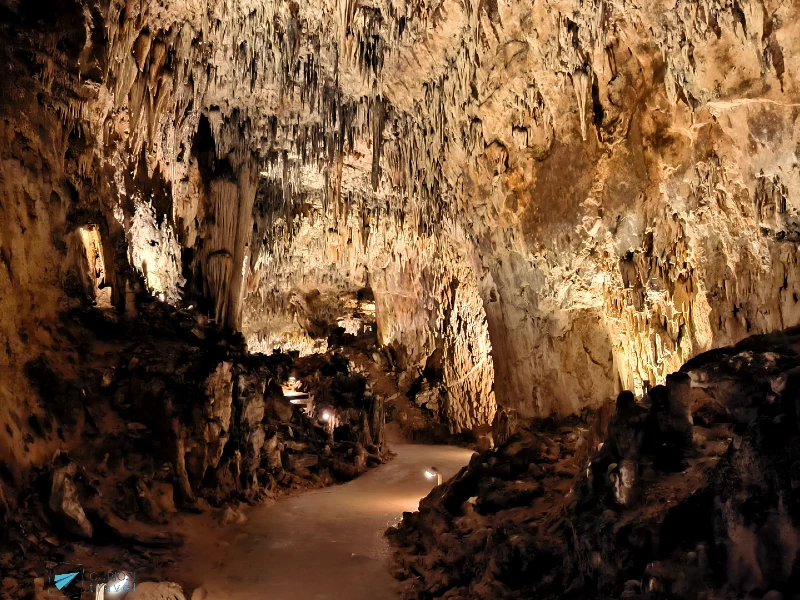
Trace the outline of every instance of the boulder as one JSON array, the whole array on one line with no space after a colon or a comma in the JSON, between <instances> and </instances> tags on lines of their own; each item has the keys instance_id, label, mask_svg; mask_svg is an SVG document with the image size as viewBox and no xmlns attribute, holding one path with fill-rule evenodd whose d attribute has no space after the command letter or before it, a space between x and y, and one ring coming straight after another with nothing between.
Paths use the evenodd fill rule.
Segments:
<instances>
[{"instance_id":1,"label":"boulder","mask_svg":"<svg viewBox=\"0 0 800 600\"><path fill-rule=\"evenodd\" d=\"M302 468L307 469L311 467L316 467L319 463L319 456L314 454L301 454L293 457L293 468L297 473L297 469Z\"/></svg>"},{"instance_id":2,"label":"boulder","mask_svg":"<svg viewBox=\"0 0 800 600\"><path fill-rule=\"evenodd\" d=\"M226 526L232 524L242 524L247 521L247 517L238 509L232 506L226 506L221 512L219 516L219 522L221 526Z\"/></svg>"},{"instance_id":3,"label":"boulder","mask_svg":"<svg viewBox=\"0 0 800 600\"><path fill-rule=\"evenodd\" d=\"M338 459L332 459L327 462L328 468L335 478L341 481L349 481L357 477L362 472L354 465Z\"/></svg>"},{"instance_id":4,"label":"boulder","mask_svg":"<svg viewBox=\"0 0 800 600\"><path fill-rule=\"evenodd\" d=\"M281 422L288 423L291 421L294 414L294 406L287 400L285 398L274 395L270 395L265 400L265 413L267 417Z\"/></svg>"},{"instance_id":5,"label":"boulder","mask_svg":"<svg viewBox=\"0 0 800 600\"><path fill-rule=\"evenodd\" d=\"M263 450L264 460L268 469L279 469L283 468L283 463L281 455L281 445L277 434L273 434L272 436L266 438L263 445Z\"/></svg>"},{"instance_id":6,"label":"boulder","mask_svg":"<svg viewBox=\"0 0 800 600\"><path fill-rule=\"evenodd\" d=\"M487 433L479 436L477 440L477 450L480 452L484 452L490 450L494 447L494 442L491 433Z\"/></svg>"}]
</instances>

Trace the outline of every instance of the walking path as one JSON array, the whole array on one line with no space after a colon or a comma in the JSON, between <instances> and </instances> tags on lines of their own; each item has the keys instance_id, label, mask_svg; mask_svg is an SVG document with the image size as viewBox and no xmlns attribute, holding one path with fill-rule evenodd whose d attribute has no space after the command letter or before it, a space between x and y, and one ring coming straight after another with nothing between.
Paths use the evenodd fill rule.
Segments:
<instances>
[{"instance_id":1,"label":"walking path","mask_svg":"<svg viewBox=\"0 0 800 600\"><path fill-rule=\"evenodd\" d=\"M187 522L191 527L173 578L202 588L194 598L198 600L206 591L205 600L387 600L399 598L396 583L388 572L389 546L383 534L387 527L398 523L404 511L413 511L436 483L425 477L424 470L435 465L447 480L469 461L471 451L457 447L395 444L391 449L397 454L394 459L347 484L309 492L268 505L248 509L246 523L222 527L204 522Z\"/></svg>"}]
</instances>

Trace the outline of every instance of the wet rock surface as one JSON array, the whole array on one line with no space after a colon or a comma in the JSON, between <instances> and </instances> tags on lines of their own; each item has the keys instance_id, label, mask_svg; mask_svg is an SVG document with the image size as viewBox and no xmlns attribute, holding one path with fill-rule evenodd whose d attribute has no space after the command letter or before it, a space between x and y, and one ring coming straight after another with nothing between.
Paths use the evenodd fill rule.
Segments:
<instances>
[{"instance_id":1,"label":"wet rock surface","mask_svg":"<svg viewBox=\"0 0 800 600\"><path fill-rule=\"evenodd\" d=\"M795 382L800 364L800 329L752 337L735 346L706 353L690 361L638 404L628 392L620 394L611 421L601 411L585 422L524 424L495 450L475 455L467 468L423 499L418 513L405 513L403 523L387 532L395 551L393 574L405 583L406 598L792 598L800 587L800 430Z\"/></svg>"}]
</instances>

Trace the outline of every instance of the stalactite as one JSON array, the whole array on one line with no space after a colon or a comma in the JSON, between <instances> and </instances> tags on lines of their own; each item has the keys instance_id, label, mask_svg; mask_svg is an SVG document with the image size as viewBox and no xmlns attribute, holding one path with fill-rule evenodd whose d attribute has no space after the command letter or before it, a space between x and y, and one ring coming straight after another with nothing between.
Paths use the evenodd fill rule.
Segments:
<instances>
[{"instance_id":1,"label":"stalactite","mask_svg":"<svg viewBox=\"0 0 800 600\"><path fill-rule=\"evenodd\" d=\"M94 186L108 202L114 226L168 240L165 260L148 275L162 277L179 298L174 239L202 239L203 265L219 322L237 323L241 266L267 272L254 286L263 294L268 281L286 284L291 270L306 284L353 285L355 270L386 263L406 277L430 257L429 238L445 235L445 223L469 224L462 246L476 245L484 255L473 271L507 279L496 301L480 286L495 325L510 320L527 353L514 395L543 413L566 400L532 397L532 390L557 388L585 403L579 383L552 383L547 372L559 370L537 349L551 343L553 356L570 351L581 333L591 342L607 336L623 382L656 381L704 344L752 327L763 329L796 321L790 259L777 258L798 235L793 195L797 185L789 140L793 125L782 111L794 107L789 60L783 67L781 45L791 45L791 21L760 1L678 0L666 7L595 0L535 3L523 9L513 2L498 9L476 2L455 6L423 0L405 3L336 1L328 13L304 4L269 2L201 2L193 12L174 2L113 2L86 16L86 41L79 66L59 34L32 32L17 41L30 59L15 65L31 71L39 103L57 117L53 139L75 188ZM173 214L161 225L126 188L133 159L166 173ZM247 197L256 195L244 174L255 160L275 187L267 210L248 225ZM774 259L787 267L787 283L773 296L782 300L759 316L748 307L773 301L759 293L760 267ZM733 256L706 290L693 248L698 230L719 245L707 253ZM202 117L208 120L214 142L212 165L199 167L192 145ZM615 275L630 244L634 252L632 285L624 288ZM700 63L725 54L737 58L737 68L721 76ZM597 148L572 143L576 100L582 140L588 141L588 123L598 127ZM204 199L206 179L218 187L223 176L237 179L224 207L218 189ZM432 274L419 303L448 292L442 276ZM470 368L466 350L453 350L458 365L448 377L455 382ZM720 145L726 156L718 163L702 157L707 145ZM469 320L460 308L448 323L461 333ZM649 248L638 232L653 227L660 247ZM630 130L649 145L647 155L632 149ZM728 138L757 158L744 158L725 146ZM570 183L554 192L549 172ZM659 224L629 222L656 213ZM683 141L696 149L690 161L681 152ZM480 383L465 379L462 387L472 395ZM293 256L301 240L315 251ZM317 256L331 256L329 267L312 264ZM660 163L668 144L678 158ZM98 70L87 79L89 60L97 60ZM738 131L752 131L753 141L737 139ZM470 304L465 291L452 304ZM705 215L724 215L724 227ZM589 366L585 379L605 368ZM684 173L678 159L693 166Z\"/></svg>"},{"instance_id":2,"label":"stalactite","mask_svg":"<svg viewBox=\"0 0 800 600\"><path fill-rule=\"evenodd\" d=\"M377 191L381 175L381 169L380 165L381 159L381 151L383 143L383 130L385 117L383 100L379 95L374 100L372 119L373 129L373 140L372 144L373 152L372 161L371 182L373 191Z\"/></svg>"},{"instance_id":3,"label":"stalactite","mask_svg":"<svg viewBox=\"0 0 800 600\"><path fill-rule=\"evenodd\" d=\"M586 140L587 129L586 120L586 105L589 94L589 76L585 71L579 70L572 74L572 81L578 106L578 114L582 139Z\"/></svg>"},{"instance_id":4,"label":"stalactite","mask_svg":"<svg viewBox=\"0 0 800 600\"><path fill-rule=\"evenodd\" d=\"M214 319L224 325L231 309L232 278L235 277L235 268L234 257L238 227L239 205L239 189L235 181L217 180L212 182L210 195L213 207L214 225L210 227L209 238L204 249L205 258L203 271L205 291L214 303Z\"/></svg>"}]
</instances>

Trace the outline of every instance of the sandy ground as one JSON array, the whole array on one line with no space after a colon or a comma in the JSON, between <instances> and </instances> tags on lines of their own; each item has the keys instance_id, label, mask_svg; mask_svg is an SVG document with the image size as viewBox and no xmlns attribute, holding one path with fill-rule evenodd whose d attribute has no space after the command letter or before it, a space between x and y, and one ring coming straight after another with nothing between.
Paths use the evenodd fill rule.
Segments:
<instances>
[{"instance_id":1,"label":"sandy ground","mask_svg":"<svg viewBox=\"0 0 800 600\"><path fill-rule=\"evenodd\" d=\"M272 600L378 600L399 598L396 583L388 573L387 564L390 550L382 532L401 519L403 511L416 511L419 502L436 484L423 476L426 467L437 466L447 479L468 462L472 452L455 446L392 445L396 458L350 483L304 494L246 510L247 523L222 528L201 517L187 521L187 539L172 578L186 584L189 589L199 587L194 597L209 600L267 599Z\"/></svg>"}]
</instances>

